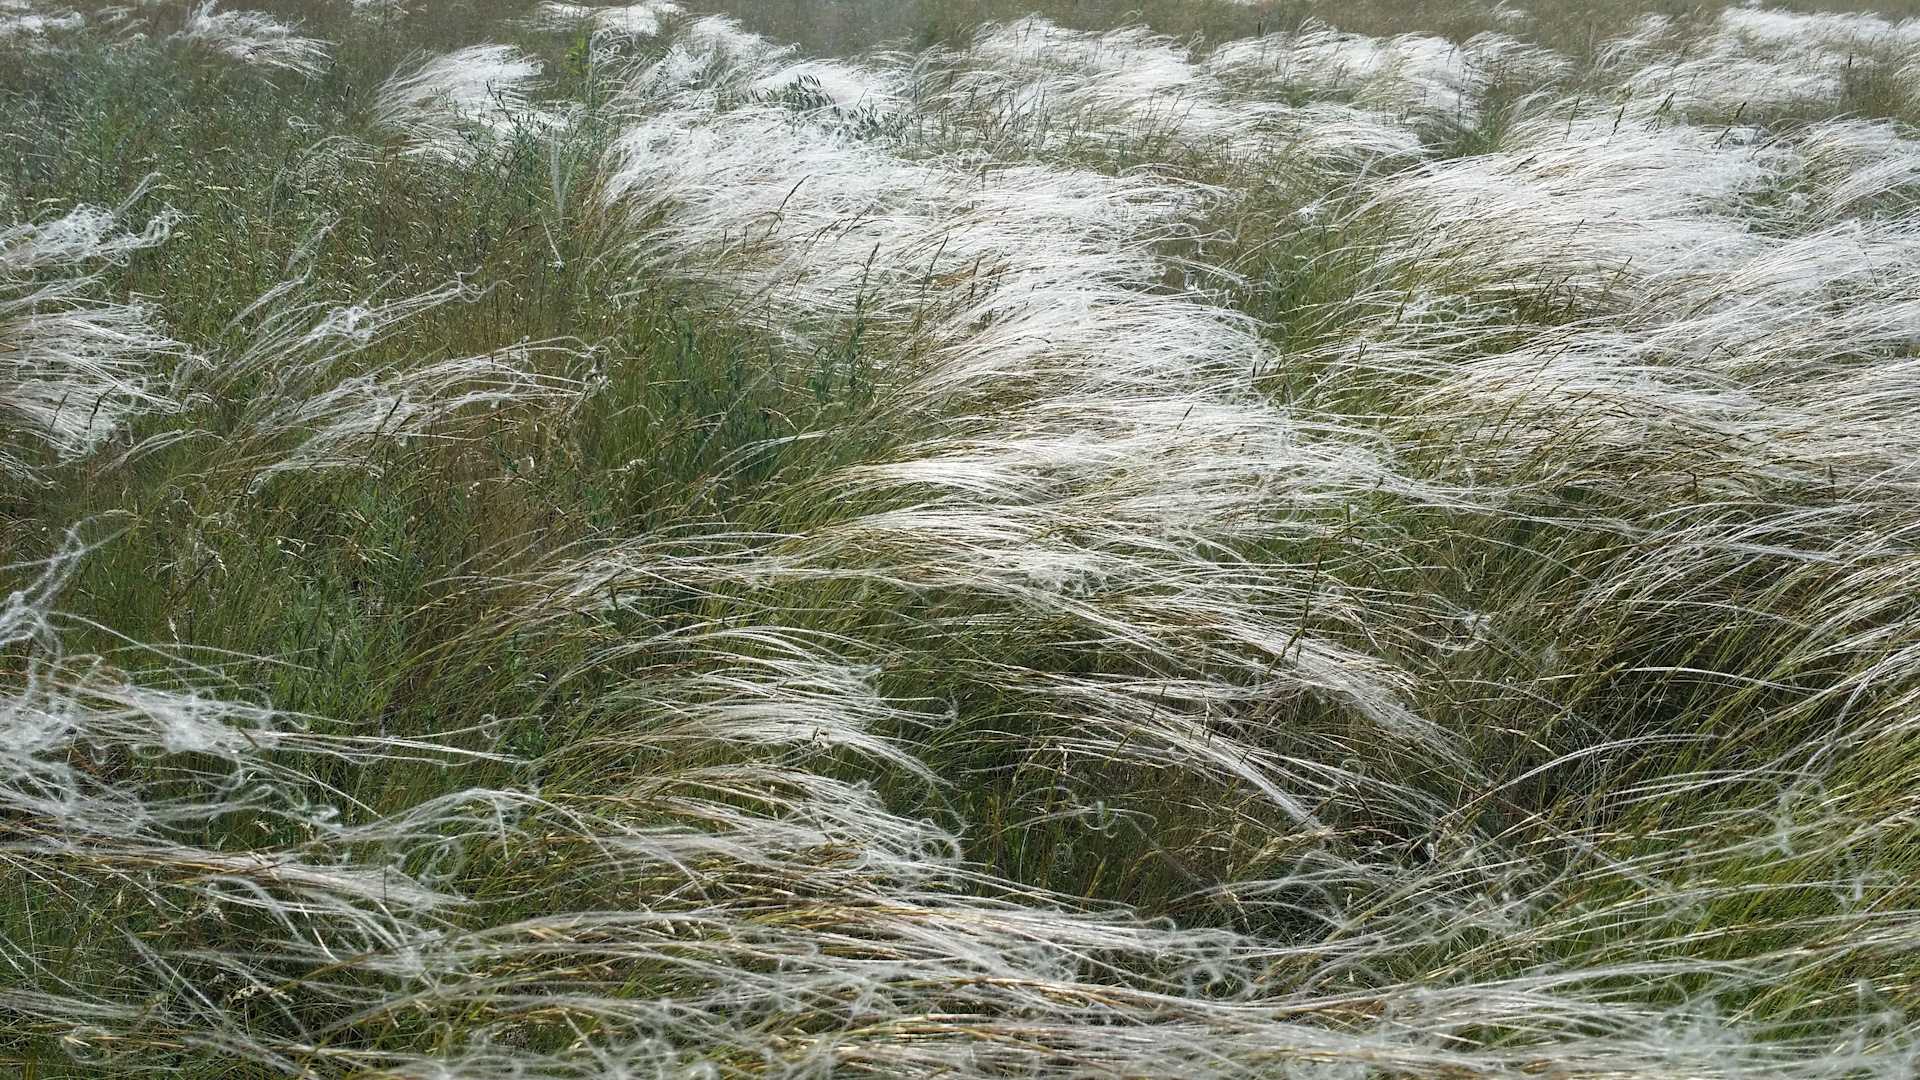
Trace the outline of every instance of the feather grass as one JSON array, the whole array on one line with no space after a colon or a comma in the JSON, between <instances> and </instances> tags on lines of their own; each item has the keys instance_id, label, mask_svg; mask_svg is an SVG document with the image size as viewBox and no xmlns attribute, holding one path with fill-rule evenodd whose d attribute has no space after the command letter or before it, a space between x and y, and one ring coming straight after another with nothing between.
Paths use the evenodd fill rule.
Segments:
<instances>
[{"instance_id":1,"label":"feather grass","mask_svg":"<svg viewBox=\"0 0 1920 1080\"><path fill-rule=\"evenodd\" d=\"M1888 19L1756 12L1646 24L1577 58L1503 36L1349 35L1320 24L1201 48L1136 26L1084 31L1030 18L917 54L808 58L725 19L658 6L384 14L314 9L334 67L266 80L130 31L27 49L23 80L207 70L157 87L181 107L279 118L231 169L263 182L215 201L158 180L119 207L17 215L0 239L13 437L0 642L0 1053L45 1075L542 1076L1897 1076L1913 1070L1912 634L1911 161ZM101 184L116 113L83 94L0 99L28 122L104 136L11 168L9 212ZM1833 50L1857 47L1878 66L1868 83L1831 82ZM193 208L122 226L157 191ZM340 106L326 80L348 80L369 104ZM1695 96L1643 108L1654 82ZM1832 116L1849 99L1893 116Z\"/></svg>"}]
</instances>

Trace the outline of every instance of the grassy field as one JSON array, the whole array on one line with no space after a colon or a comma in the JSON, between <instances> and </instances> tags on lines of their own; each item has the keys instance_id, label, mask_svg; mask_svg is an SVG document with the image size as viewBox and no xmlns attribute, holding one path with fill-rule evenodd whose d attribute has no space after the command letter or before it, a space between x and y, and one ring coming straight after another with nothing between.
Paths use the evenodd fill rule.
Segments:
<instances>
[{"instance_id":1,"label":"grassy field","mask_svg":"<svg viewBox=\"0 0 1920 1080\"><path fill-rule=\"evenodd\" d=\"M1156 0L757 0L727 8L386 0L103 6L0 0L0 1077L707 1078L1911 1078L1920 1062L1920 20L1920 5Z\"/></svg>"}]
</instances>

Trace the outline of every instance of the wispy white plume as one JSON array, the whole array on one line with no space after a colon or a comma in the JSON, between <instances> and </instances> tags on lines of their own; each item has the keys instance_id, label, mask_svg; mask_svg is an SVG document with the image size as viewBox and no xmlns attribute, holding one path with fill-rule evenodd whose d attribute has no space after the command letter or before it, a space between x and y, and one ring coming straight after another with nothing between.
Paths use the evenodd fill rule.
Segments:
<instances>
[{"instance_id":1,"label":"wispy white plume","mask_svg":"<svg viewBox=\"0 0 1920 1080\"><path fill-rule=\"evenodd\" d=\"M1190 47L1138 28L1099 32L1069 30L1036 16L1007 24L985 26L968 49L895 59L911 80L916 114L924 118L912 130L938 132L949 141L1011 158L1026 154L1096 155L1122 168L1165 156L1198 153L1249 163L1286 161L1297 168L1337 167L1420 155L1419 134L1393 118L1330 101L1297 108L1275 100L1266 87L1226 77L1211 62L1195 63Z\"/></svg>"},{"instance_id":2,"label":"wispy white plume","mask_svg":"<svg viewBox=\"0 0 1920 1080\"><path fill-rule=\"evenodd\" d=\"M582 383L547 371L573 353L557 345L531 344L487 354L389 367L369 366L366 353L413 317L448 303L471 302L476 294L457 284L399 299L340 307L303 302L297 280L261 296L230 328L243 336L241 347L217 358L201 376L202 391L225 397L237 386L248 387L222 450L256 484L279 473L349 467L370 469L374 450L406 440L458 437L451 427L458 419L515 405L554 409L578 398Z\"/></svg>"},{"instance_id":3,"label":"wispy white plume","mask_svg":"<svg viewBox=\"0 0 1920 1080\"><path fill-rule=\"evenodd\" d=\"M559 124L558 116L535 108L526 97L542 71L540 62L507 45L476 45L426 60L410 70L395 73L381 86L373 105L374 121L404 137L410 154L449 164L470 164L500 144L521 136L539 136Z\"/></svg>"},{"instance_id":4,"label":"wispy white plume","mask_svg":"<svg viewBox=\"0 0 1920 1080\"><path fill-rule=\"evenodd\" d=\"M351 0L352 10L358 18L380 21L389 21L405 17L408 13L407 0Z\"/></svg>"},{"instance_id":5,"label":"wispy white plume","mask_svg":"<svg viewBox=\"0 0 1920 1080\"><path fill-rule=\"evenodd\" d=\"M1221 103L1219 88L1205 72L1192 64L1186 50L1169 39L1136 27L1101 33L1068 30L1035 15L1012 23L984 28L960 60L967 68L944 90L944 111L954 114L987 106L999 113L990 122L1008 128L1056 129L1070 138L1097 139L1122 135L1150 140L1167 137L1202 142L1244 133L1247 121Z\"/></svg>"},{"instance_id":6,"label":"wispy white plume","mask_svg":"<svg viewBox=\"0 0 1920 1080\"><path fill-rule=\"evenodd\" d=\"M1497 73L1532 79L1552 76L1564 68L1564 62L1545 50L1496 35L1483 35L1462 46L1436 36L1410 35L1381 39L1311 24L1299 31L1224 43L1209 54L1206 67L1220 77L1248 85L1338 94L1364 107L1399 118L1471 128L1480 121L1480 99L1493 84Z\"/></svg>"},{"instance_id":7,"label":"wispy white plume","mask_svg":"<svg viewBox=\"0 0 1920 1080\"><path fill-rule=\"evenodd\" d=\"M1708 120L1737 115L1751 121L1784 108L1830 106L1837 103L1848 81L1873 68L1898 64L1920 39L1920 20L1891 23L1873 14L1805 13L1730 6L1707 34L1674 42L1670 24L1650 19L1633 34L1607 46L1604 53L1617 60L1654 54L1623 86L1634 112L1643 115L1670 114L1681 119Z\"/></svg>"},{"instance_id":8,"label":"wispy white plume","mask_svg":"<svg viewBox=\"0 0 1920 1080\"><path fill-rule=\"evenodd\" d=\"M10 415L3 464L8 471L31 473L29 446L40 445L62 460L94 451L136 414L173 409L176 404L158 363L185 350L156 327L151 309L142 303L113 303L97 300L92 270L109 261L164 242L174 217L159 214L140 232L121 230L116 212L84 206L50 222L17 225L0 232L0 407Z\"/></svg>"},{"instance_id":9,"label":"wispy white plume","mask_svg":"<svg viewBox=\"0 0 1920 1080\"><path fill-rule=\"evenodd\" d=\"M1787 195L1787 209L1799 217L1830 221L1859 214L1868 203L1920 183L1920 141L1908 137L1892 122L1839 119L1814 122L1793 135L1790 144L1798 179L1811 190L1794 190Z\"/></svg>"},{"instance_id":10,"label":"wispy white plume","mask_svg":"<svg viewBox=\"0 0 1920 1080\"><path fill-rule=\"evenodd\" d=\"M332 46L328 42L296 35L295 28L263 12L253 11L217 11L216 0L209 0L191 10L184 26L176 36L181 40L200 45L246 64L290 70L309 76L317 75L326 67Z\"/></svg>"},{"instance_id":11,"label":"wispy white plume","mask_svg":"<svg viewBox=\"0 0 1920 1080\"><path fill-rule=\"evenodd\" d=\"M81 13L69 10L53 13L38 10L32 0L0 0L0 41L17 38L29 38L42 36L50 32L59 32L79 29L87 22Z\"/></svg>"},{"instance_id":12,"label":"wispy white plume","mask_svg":"<svg viewBox=\"0 0 1920 1080\"><path fill-rule=\"evenodd\" d=\"M664 20L681 15L682 9L674 3L658 0L621 6L599 7L549 0L536 8L535 23L547 29L568 29L585 27L597 37L616 39L660 36Z\"/></svg>"},{"instance_id":13,"label":"wispy white plume","mask_svg":"<svg viewBox=\"0 0 1920 1080\"><path fill-rule=\"evenodd\" d=\"M1627 288L1731 263L1754 252L1761 243L1735 211L1739 198L1768 181L1771 150L1750 137L1734 138L1732 133L1680 127L1622 126L1603 116L1569 122L1547 118L1515 126L1503 150L1416 168L1376 185L1382 208L1409 215L1403 232L1407 272L1418 273L1421 262L1444 266L1501 290L1566 290L1582 295Z\"/></svg>"},{"instance_id":14,"label":"wispy white plume","mask_svg":"<svg viewBox=\"0 0 1920 1080\"><path fill-rule=\"evenodd\" d=\"M1912 484L1898 417L1905 406L1906 352L1917 339L1905 291L1914 272L1914 241L1906 228L1834 218L1915 178L1910 151L1898 135L1881 125L1842 120L1810 127L1788 140L1602 119L1521 125L1504 151L1429 166L1372 185L1379 201L1360 213L1392 213L1400 239L1383 250L1378 264L1411 292L1394 323L1344 347L1365 351L1378 369L1449 373L1418 408L1432 417L1466 406L1504 426L1498 443L1519 456L1480 455L1474 465L1517 469L1556 447L1601 452L1631 476L1626 461L1693 485L1746 493L1837 474L1882 484ZM1565 305L1580 318L1515 346L1484 354L1478 334L1511 334L1512 303ZM1754 228L1753 199L1774 202L1772 235Z\"/></svg>"},{"instance_id":15,"label":"wispy white plume","mask_svg":"<svg viewBox=\"0 0 1920 1080\"><path fill-rule=\"evenodd\" d=\"M579 395L576 382L538 372L525 349L446 360L401 372L360 374L311 396L252 411L239 437L261 445L294 433L299 436L297 447L265 464L256 475L263 477L282 471L364 466L371 447L399 440L447 436L441 429L461 414L513 404L556 405Z\"/></svg>"}]
</instances>

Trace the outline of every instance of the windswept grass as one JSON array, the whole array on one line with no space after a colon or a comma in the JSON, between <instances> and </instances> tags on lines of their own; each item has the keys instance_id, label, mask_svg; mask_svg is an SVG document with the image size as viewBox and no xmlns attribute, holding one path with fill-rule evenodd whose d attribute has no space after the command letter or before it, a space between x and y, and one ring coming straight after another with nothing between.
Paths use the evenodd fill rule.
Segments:
<instances>
[{"instance_id":1,"label":"windswept grass","mask_svg":"<svg viewBox=\"0 0 1920 1080\"><path fill-rule=\"evenodd\" d=\"M1920 460L1915 442L1920 78L1905 11L1341 4L1061 10L899 6L858 17L763 5L746 22L671 5L325 3L100 7L0 6L0 573L0 1068L28 1076L361 1077L1906 1077L1914 1067Z\"/></svg>"}]
</instances>

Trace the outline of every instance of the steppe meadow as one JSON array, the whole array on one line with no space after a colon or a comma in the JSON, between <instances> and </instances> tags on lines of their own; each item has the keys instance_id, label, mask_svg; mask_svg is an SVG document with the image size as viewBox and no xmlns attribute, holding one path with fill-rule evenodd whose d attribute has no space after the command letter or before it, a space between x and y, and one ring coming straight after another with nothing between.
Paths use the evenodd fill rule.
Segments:
<instances>
[{"instance_id":1,"label":"steppe meadow","mask_svg":"<svg viewBox=\"0 0 1920 1080\"><path fill-rule=\"evenodd\" d=\"M649 0L625 6L485 0L0 0L0 1077L363 1080L989 1080L1912 1080L1920 1063L1920 4L1498 0Z\"/></svg>"}]
</instances>

